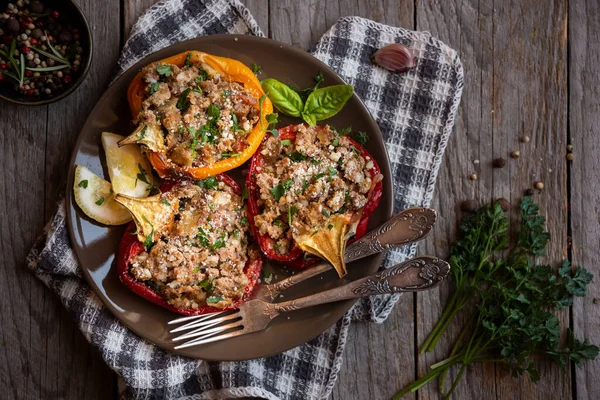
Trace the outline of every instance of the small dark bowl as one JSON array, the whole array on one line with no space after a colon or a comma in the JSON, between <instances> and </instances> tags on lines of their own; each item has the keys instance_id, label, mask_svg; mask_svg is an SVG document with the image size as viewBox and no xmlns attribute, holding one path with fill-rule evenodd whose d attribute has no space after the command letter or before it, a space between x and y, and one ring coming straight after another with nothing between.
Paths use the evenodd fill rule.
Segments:
<instances>
[{"instance_id":1,"label":"small dark bowl","mask_svg":"<svg viewBox=\"0 0 600 400\"><path fill-rule=\"evenodd\" d=\"M83 52L82 56L81 71L77 78L67 90L54 97L39 99L41 100L30 100L28 97L14 91L14 89L4 84L0 84L0 98L22 105L35 106L44 105L56 102L68 96L75 91L84 80L89 70L91 64L93 51L91 30L88 22L85 16L77 4L71 0L41 0L44 5L61 13L69 17L74 25L79 29L80 41ZM0 0L0 12L4 12L9 2L15 4L17 0L6 1Z\"/></svg>"}]
</instances>

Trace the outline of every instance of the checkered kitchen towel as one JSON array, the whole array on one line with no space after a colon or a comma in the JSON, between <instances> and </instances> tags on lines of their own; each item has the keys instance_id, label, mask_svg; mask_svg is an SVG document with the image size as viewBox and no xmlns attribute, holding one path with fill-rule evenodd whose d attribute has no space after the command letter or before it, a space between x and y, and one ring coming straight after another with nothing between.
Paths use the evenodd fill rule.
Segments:
<instances>
[{"instance_id":1,"label":"checkered kitchen towel","mask_svg":"<svg viewBox=\"0 0 600 400\"><path fill-rule=\"evenodd\" d=\"M354 319L383 322L399 297L391 296L363 300L339 322L317 338L304 345L272 357L242 362L206 362L172 355L143 340L128 330L110 314L82 279L79 266L70 246L65 220L64 202L28 257L29 266L39 278L58 294L65 305L74 315L87 339L99 348L105 360L124 380L128 386L125 396L129 398L180 398L189 396L194 399L225 398L252 396L274 399L316 399L328 397L337 378L349 324ZM462 67L457 53L426 32L415 32L387 26L357 17L346 17L339 20L318 42L312 54L327 64L355 89L379 124L384 137L392 166L394 185L395 213L412 205L427 206L431 200L437 173L457 111L463 85ZM146 55L176 42L202 35L232 33L264 36L247 9L236 0L164 0L151 7L136 23L124 48L119 65L122 71ZM407 73L395 74L373 65L370 58L376 50L391 42L403 43L412 49L417 61L417 67ZM390 266L412 256L416 250L414 245L389 254L384 266Z\"/></svg>"}]
</instances>

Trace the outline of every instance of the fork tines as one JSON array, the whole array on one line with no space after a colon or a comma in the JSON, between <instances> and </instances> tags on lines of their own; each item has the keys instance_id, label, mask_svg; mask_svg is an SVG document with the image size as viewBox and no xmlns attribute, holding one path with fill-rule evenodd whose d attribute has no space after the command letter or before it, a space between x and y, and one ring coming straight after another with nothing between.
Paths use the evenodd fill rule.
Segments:
<instances>
[{"instance_id":1,"label":"fork tines","mask_svg":"<svg viewBox=\"0 0 600 400\"><path fill-rule=\"evenodd\" d=\"M238 308L237 310L213 313L200 316L183 317L169 322L170 325L184 322L191 321L170 331L169 333L188 332L172 339L175 343L187 339L193 339L174 347L176 349L180 349L201 344L208 343L239 335L243 327L242 317Z\"/></svg>"}]
</instances>

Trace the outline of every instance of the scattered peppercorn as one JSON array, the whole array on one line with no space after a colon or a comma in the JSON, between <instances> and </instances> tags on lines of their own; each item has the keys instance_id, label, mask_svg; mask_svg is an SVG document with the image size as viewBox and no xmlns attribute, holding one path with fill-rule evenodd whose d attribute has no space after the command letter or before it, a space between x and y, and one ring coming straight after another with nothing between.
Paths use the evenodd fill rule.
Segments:
<instances>
[{"instance_id":1,"label":"scattered peppercorn","mask_svg":"<svg viewBox=\"0 0 600 400\"><path fill-rule=\"evenodd\" d=\"M544 186L543 182L539 181L538 181L536 182L535 183L535 188L539 190L541 190L545 187Z\"/></svg>"},{"instance_id":2,"label":"scattered peppercorn","mask_svg":"<svg viewBox=\"0 0 600 400\"><path fill-rule=\"evenodd\" d=\"M533 196L535 193L533 189L530 188L525 190L525 196Z\"/></svg>"},{"instance_id":3,"label":"scattered peppercorn","mask_svg":"<svg viewBox=\"0 0 600 400\"><path fill-rule=\"evenodd\" d=\"M571 152L573 151L573 147L570 143L569 146L568 144L566 148L567 150L567 151Z\"/></svg>"},{"instance_id":4,"label":"scattered peppercorn","mask_svg":"<svg viewBox=\"0 0 600 400\"><path fill-rule=\"evenodd\" d=\"M530 142L530 140L529 136L521 136L520 139L521 142L526 143Z\"/></svg>"},{"instance_id":5,"label":"scattered peppercorn","mask_svg":"<svg viewBox=\"0 0 600 400\"><path fill-rule=\"evenodd\" d=\"M506 163L506 160L503 158L497 158L493 160L492 163L493 168L501 168L505 167Z\"/></svg>"},{"instance_id":6,"label":"scattered peppercorn","mask_svg":"<svg viewBox=\"0 0 600 400\"><path fill-rule=\"evenodd\" d=\"M566 155L566 159L569 161L573 161L574 159L574 155L573 153L569 153Z\"/></svg>"},{"instance_id":7,"label":"scattered peppercorn","mask_svg":"<svg viewBox=\"0 0 600 400\"><path fill-rule=\"evenodd\" d=\"M478 179L478 178L477 174L474 173L470 175L469 178L470 180L474 181Z\"/></svg>"},{"instance_id":8,"label":"scattered peppercorn","mask_svg":"<svg viewBox=\"0 0 600 400\"><path fill-rule=\"evenodd\" d=\"M509 211L509 210L511 206L510 202L505 198L501 198L496 201L500 204L500 205L503 211L505 212Z\"/></svg>"},{"instance_id":9,"label":"scattered peppercorn","mask_svg":"<svg viewBox=\"0 0 600 400\"><path fill-rule=\"evenodd\" d=\"M461 203L460 207L461 211L466 212L473 212L477 211L478 207L477 201L473 200L466 200Z\"/></svg>"},{"instance_id":10,"label":"scattered peppercorn","mask_svg":"<svg viewBox=\"0 0 600 400\"><path fill-rule=\"evenodd\" d=\"M514 158L519 158L520 156L520 151L516 150L511 152L511 157Z\"/></svg>"}]
</instances>

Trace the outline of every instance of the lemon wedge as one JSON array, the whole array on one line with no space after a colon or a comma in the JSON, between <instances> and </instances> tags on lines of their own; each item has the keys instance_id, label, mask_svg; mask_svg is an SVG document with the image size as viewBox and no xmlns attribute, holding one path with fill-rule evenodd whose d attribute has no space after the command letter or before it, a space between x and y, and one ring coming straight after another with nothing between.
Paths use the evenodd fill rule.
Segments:
<instances>
[{"instance_id":1,"label":"lemon wedge","mask_svg":"<svg viewBox=\"0 0 600 400\"><path fill-rule=\"evenodd\" d=\"M154 182L151 166L147 160L142 154L137 145L127 145L119 147L118 142L126 138L110 132L103 132L101 136L101 140L106 156L106 160L111 183L114 193L123 194L132 197L147 197Z\"/></svg>"},{"instance_id":2,"label":"lemon wedge","mask_svg":"<svg viewBox=\"0 0 600 400\"><path fill-rule=\"evenodd\" d=\"M84 166L78 165L76 167L74 181L74 191L75 201L84 213L91 218L101 223L108 225L120 225L129 222L132 218L130 213L122 206L114 200L114 195L109 182L96 175Z\"/></svg>"}]
</instances>

